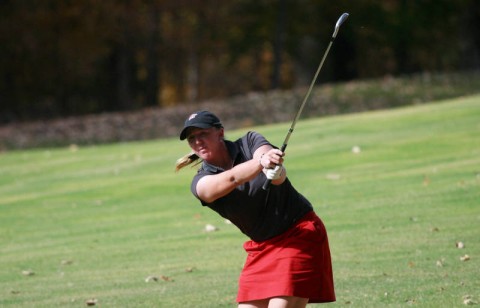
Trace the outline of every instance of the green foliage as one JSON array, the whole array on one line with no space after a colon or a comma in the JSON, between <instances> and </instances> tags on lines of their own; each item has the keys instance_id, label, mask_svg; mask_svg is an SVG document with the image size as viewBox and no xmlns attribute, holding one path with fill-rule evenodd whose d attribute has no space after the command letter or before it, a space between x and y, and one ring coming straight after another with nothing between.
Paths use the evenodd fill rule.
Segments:
<instances>
[{"instance_id":1,"label":"green foliage","mask_svg":"<svg viewBox=\"0 0 480 308\"><path fill-rule=\"evenodd\" d=\"M245 255L241 247L245 237L210 210L201 207L188 191L194 168L173 173L174 161L190 149L176 139L129 143L104 146L5 152L0 155L0 307L44 307L85 306L88 299L95 299L100 307L235 307L236 283ZM479 140L480 96L476 96L439 103L391 110L307 120L298 123L287 150L286 165L290 178L299 190L310 199L327 226L332 253L338 306L375 307L417 305L424 307L461 307L466 296L479 303L479 255L480 145ZM255 128L275 143L281 143L290 123ZM220 230L210 233L203 231L206 224L216 225ZM246 131L227 132L232 140ZM465 242L465 249L456 248L456 242ZM157 277L158 281L145 282L148 277ZM472 257L469 261L459 261L465 255Z\"/></svg>"}]
</instances>

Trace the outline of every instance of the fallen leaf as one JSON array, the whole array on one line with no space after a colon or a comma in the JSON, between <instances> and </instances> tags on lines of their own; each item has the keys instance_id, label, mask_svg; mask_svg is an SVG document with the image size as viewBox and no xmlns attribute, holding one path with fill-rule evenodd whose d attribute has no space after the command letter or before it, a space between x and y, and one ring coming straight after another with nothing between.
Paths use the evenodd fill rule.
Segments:
<instances>
[{"instance_id":1,"label":"fallen leaf","mask_svg":"<svg viewBox=\"0 0 480 308\"><path fill-rule=\"evenodd\" d=\"M208 232L212 232L220 230L215 226L210 224L207 224L205 227L205 231Z\"/></svg>"},{"instance_id":2,"label":"fallen leaf","mask_svg":"<svg viewBox=\"0 0 480 308\"><path fill-rule=\"evenodd\" d=\"M471 295L465 295L463 298L463 304L468 305L476 305L477 303L477 302L473 300Z\"/></svg>"},{"instance_id":3,"label":"fallen leaf","mask_svg":"<svg viewBox=\"0 0 480 308\"><path fill-rule=\"evenodd\" d=\"M89 299L86 301L86 305L89 306L93 306L97 304L98 300L96 299Z\"/></svg>"},{"instance_id":4,"label":"fallen leaf","mask_svg":"<svg viewBox=\"0 0 480 308\"><path fill-rule=\"evenodd\" d=\"M160 279L158 277L154 276L149 276L145 278L145 282L153 282L151 281L156 282Z\"/></svg>"},{"instance_id":5,"label":"fallen leaf","mask_svg":"<svg viewBox=\"0 0 480 308\"><path fill-rule=\"evenodd\" d=\"M466 247L465 246L463 242L459 241L460 242L456 242L456 246L458 249L462 249Z\"/></svg>"},{"instance_id":6,"label":"fallen leaf","mask_svg":"<svg viewBox=\"0 0 480 308\"><path fill-rule=\"evenodd\" d=\"M466 254L465 255L460 257L460 260L463 261L469 261L470 260L470 256Z\"/></svg>"},{"instance_id":7,"label":"fallen leaf","mask_svg":"<svg viewBox=\"0 0 480 308\"><path fill-rule=\"evenodd\" d=\"M32 276L36 274L31 270L25 270L21 272L23 273L22 274L25 276Z\"/></svg>"},{"instance_id":8,"label":"fallen leaf","mask_svg":"<svg viewBox=\"0 0 480 308\"><path fill-rule=\"evenodd\" d=\"M162 280L171 282L175 281L173 279L167 276L163 276L162 274L161 278Z\"/></svg>"},{"instance_id":9,"label":"fallen leaf","mask_svg":"<svg viewBox=\"0 0 480 308\"><path fill-rule=\"evenodd\" d=\"M463 302L465 305L476 305L476 301L475 303L472 299L464 299Z\"/></svg>"}]
</instances>

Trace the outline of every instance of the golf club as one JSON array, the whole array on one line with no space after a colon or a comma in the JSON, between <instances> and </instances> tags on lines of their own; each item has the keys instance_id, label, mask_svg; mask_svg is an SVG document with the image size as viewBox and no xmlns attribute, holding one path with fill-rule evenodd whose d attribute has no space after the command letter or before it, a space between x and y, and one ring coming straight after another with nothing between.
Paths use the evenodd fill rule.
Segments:
<instances>
[{"instance_id":1,"label":"golf club","mask_svg":"<svg viewBox=\"0 0 480 308\"><path fill-rule=\"evenodd\" d=\"M335 28L327 48L320 63L312 81L308 90L298 111L297 112L295 117L288 132L281 148L281 152L285 152L287 146L291 135L293 133L296 123L299 118L308 99L310 95L317 78L326 58L333 43L333 42L337 35L340 27L348 17L350 15L347 13L343 13L339 18L336 23ZM272 181L268 179L264 182L263 189L268 190Z\"/></svg>"}]
</instances>

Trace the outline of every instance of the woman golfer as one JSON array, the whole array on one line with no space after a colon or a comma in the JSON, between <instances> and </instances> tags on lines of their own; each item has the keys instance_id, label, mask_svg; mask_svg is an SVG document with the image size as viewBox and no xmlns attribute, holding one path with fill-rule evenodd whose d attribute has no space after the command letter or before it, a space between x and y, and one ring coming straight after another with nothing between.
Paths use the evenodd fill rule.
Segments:
<instances>
[{"instance_id":1,"label":"woman golfer","mask_svg":"<svg viewBox=\"0 0 480 308\"><path fill-rule=\"evenodd\" d=\"M224 139L224 129L218 117L207 111L200 111L189 115L180 134L180 140L187 140L193 152L177 161L177 171L199 159L203 161L191 184L191 193L200 200L201 204L210 208L237 226L250 240L243 244L248 255L239 279L239 286L237 300L239 307L304 307L309 303L333 302L335 297L331 261L327 233L321 220L314 212L312 206L308 200L295 190L286 175L286 170L283 165L283 153L272 145L261 135L255 132L249 132L244 136L233 142ZM271 179L270 190L262 190L265 179Z\"/></svg>"}]
</instances>

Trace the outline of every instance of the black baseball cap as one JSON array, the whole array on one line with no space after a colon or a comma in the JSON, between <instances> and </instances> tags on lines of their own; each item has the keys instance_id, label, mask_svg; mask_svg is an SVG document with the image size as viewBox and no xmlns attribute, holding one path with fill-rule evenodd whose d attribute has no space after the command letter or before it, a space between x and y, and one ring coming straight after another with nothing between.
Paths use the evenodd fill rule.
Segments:
<instances>
[{"instance_id":1,"label":"black baseball cap","mask_svg":"<svg viewBox=\"0 0 480 308\"><path fill-rule=\"evenodd\" d=\"M197 111L199 112L192 113L185 122L184 127L180 134L180 140L183 140L187 138L186 134L189 127L205 128L218 127L218 128L223 127L218 117L214 114L208 111Z\"/></svg>"}]
</instances>

